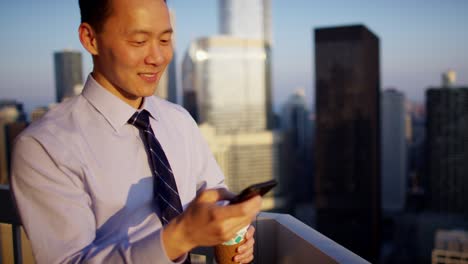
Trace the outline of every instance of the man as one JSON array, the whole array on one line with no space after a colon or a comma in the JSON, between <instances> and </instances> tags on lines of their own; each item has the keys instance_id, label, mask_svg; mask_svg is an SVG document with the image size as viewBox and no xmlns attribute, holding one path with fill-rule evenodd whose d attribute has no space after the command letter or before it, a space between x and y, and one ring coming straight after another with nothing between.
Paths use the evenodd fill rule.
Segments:
<instances>
[{"instance_id":1,"label":"man","mask_svg":"<svg viewBox=\"0 0 468 264\"><path fill-rule=\"evenodd\" d=\"M34 123L17 139L13 155L11 184L23 224L31 241L34 255L38 263L181 263L185 261L190 250L198 246L212 246L230 239L241 228L248 225L260 210L261 200L258 196L237 205L220 206L217 202L233 197L225 188L223 176L193 120L183 108L152 96L161 75L172 58L171 27L166 3L162 0L80 0L82 22L79 28L79 40L93 58L94 68L87 80L82 94L64 102L52 110L41 120ZM246 243L239 247L235 262L248 263L253 259L253 227L246 234ZM145 117L145 128L139 127L141 115ZM170 219L165 218L164 212L173 212ZM156 146L158 154L152 155ZM173 197L179 205L172 204Z\"/></svg>"}]
</instances>

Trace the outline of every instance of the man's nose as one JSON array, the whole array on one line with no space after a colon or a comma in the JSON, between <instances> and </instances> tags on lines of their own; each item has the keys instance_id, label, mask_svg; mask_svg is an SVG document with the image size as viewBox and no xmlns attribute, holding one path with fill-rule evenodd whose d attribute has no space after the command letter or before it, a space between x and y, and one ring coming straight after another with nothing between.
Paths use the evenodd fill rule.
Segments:
<instances>
[{"instance_id":1,"label":"man's nose","mask_svg":"<svg viewBox=\"0 0 468 264\"><path fill-rule=\"evenodd\" d=\"M150 48L148 54L145 59L145 62L149 64L154 64L152 65L158 66L164 63L165 59L164 60L163 52L160 45L156 44L152 44Z\"/></svg>"}]
</instances>

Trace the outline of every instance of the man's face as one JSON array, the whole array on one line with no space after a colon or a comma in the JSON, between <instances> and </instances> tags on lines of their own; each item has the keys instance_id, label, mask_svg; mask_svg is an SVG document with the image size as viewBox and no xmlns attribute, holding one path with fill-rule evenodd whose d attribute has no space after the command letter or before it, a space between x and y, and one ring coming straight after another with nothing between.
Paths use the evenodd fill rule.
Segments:
<instances>
[{"instance_id":1,"label":"man's face","mask_svg":"<svg viewBox=\"0 0 468 264\"><path fill-rule=\"evenodd\" d=\"M102 31L96 35L98 54L94 56L94 64L93 77L105 88L129 104L136 108L140 106L141 98L153 94L166 67L172 58L173 54L171 39L172 31L168 10L163 0L111 0L111 14L104 24Z\"/></svg>"}]
</instances>

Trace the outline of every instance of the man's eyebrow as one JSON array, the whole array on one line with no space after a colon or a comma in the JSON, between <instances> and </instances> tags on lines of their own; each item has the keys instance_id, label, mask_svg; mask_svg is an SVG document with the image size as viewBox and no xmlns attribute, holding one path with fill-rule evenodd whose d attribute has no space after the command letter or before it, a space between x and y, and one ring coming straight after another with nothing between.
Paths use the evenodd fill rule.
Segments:
<instances>
[{"instance_id":1,"label":"man's eyebrow","mask_svg":"<svg viewBox=\"0 0 468 264\"><path fill-rule=\"evenodd\" d=\"M167 29L161 33L161 35L168 34L172 34L173 33L173 29L172 28L168 28L170 29Z\"/></svg>"},{"instance_id":2,"label":"man's eyebrow","mask_svg":"<svg viewBox=\"0 0 468 264\"><path fill-rule=\"evenodd\" d=\"M146 30L136 29L138 30L133 30L129 31L129 35L145 34L148 35L152 34L152 32ZM161 32L159 35L171 34L173 33L173 29L172 28L168 28L170 29L167 29Z\"/></svg>"}]
</instances>

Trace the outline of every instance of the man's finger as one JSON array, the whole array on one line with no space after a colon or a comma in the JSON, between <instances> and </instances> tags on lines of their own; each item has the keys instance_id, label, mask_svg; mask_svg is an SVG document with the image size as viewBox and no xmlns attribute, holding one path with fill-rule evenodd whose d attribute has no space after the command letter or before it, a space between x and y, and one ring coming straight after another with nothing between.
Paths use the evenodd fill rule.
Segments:
<instances>
[{"instance_id":1,"label":"man's finger","mask_svg":"<svg viewBox=\"0 0 468 264\"><path fill-rule=\"evenodd\" d=\"M228 200L235 196L235 195L224 188L221 188L217 189L210 189L202 191L197 197L197 200L201 202L213 203L224 200Z\"/></svg>"},{"instance_id":2,"label":"man's finger","mask_svg":"<svg viewBox=\"0 0 468 264\"><path fill-rule=\"evenodd\" d=\"M247 250L252 249L253 249L254 243L255 242L253 238L252 238L248 240L242 245L237 248L237 252L240 254L244 254Z\"/></svg>"},{"instance_id":3,"label":"man's finger","mask_svg":"<svg viewBox=\"0 0 468 264\"><path fill-rule=\"evenodd\" d=\"M223 213L224 216L228 218L233 217L238 217L247 216L252 217L256 215L259 211L261 207L262 200L260 196L256 195L258 196L253 197L248 200L238 204L230 205L220 208Z\"/></svg>"},{"instance_id":4,"label":"man's finger","mask_svg":"<svg viewBox=\"0 0 468 264\"><path fill-rule=\"evenodd\" d=\"M254 251L253 247L250 247L244 252L235 256L234 259L237 262L244 263L248 263L252 260L254 252Z\"/></svg>"},{"instance_id":5,"label":"man's finger","mask_svg":"<svg viewBox=\"0 0 468 264\"><path fill-rule=\"evenodd\" d=\"M219 190L219 194L220 196L219 195L220 200L230 200L236 196L236 195L225 188L219 188L221 189L217 189Z\"/></svg>"},{"instance_id":6,"label":"man's finger","mask_svg":"<svg viewBox=\"0 0 468 264\"><path fill-rule=\"evenodd\" d=\"M253 238L255 232L255 228L251 225L248 229L246 235L245 234L246 239L250 239Z\"/></svg>"}]
</instances>

